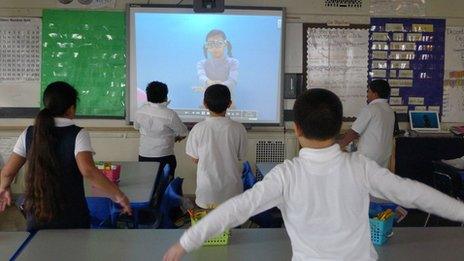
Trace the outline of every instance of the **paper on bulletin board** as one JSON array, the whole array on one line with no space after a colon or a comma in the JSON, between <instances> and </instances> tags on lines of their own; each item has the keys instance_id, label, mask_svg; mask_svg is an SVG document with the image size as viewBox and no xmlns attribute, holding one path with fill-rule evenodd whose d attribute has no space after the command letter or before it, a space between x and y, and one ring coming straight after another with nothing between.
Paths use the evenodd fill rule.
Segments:
<instances>
[{"instance_id":1,"label":"paper on bulletin board","mask_svg":"<svg viewBox=\"0 0 464 261\"><path fill-rule=\"evenodd\" d=\"M321 28L308 28L307 32L307 55L306 53L307 65L306 72L307 80L306 84L307 88L324 88L332 91L339 96L343 104L344 110L344 117L355 117L366 103L367 68L368 52L368 29L362 29Z\"/></svg>"},{"instance_id":2,"label":"paper on bulletin board","mask_svg":"<svg viewBox=\"0 0 464 261\"><path fill-rule=\"evenodd\" d=\"M0 107L7 107L11 108L18 107L39 107L40 82L41 39L41 18L11 17L4 17L0 19Z\"/></svg>"},{"instance_id":3,"label":"paper on bulletin board","mask_svg":"<svg viewBox=\"0 0 464 261\"><path fill-rule=\"evenodd\" d=\"M426 0L370 0L370 14L376 16L389 16L393 17L398 16L409 16L413 14L415 16L426 16Z\"/></svg>"},{"instance_id":4,"label":"paper on bulletin board","mask_svg":"<svg viewBox=\"0 0 464 261\"><path fill-rule=\"evenodd\" d=\"M464 27L446 27L445 54L446 54L445 61L445 66L443 101L443 110L442 121L447 122L464 122Z\"/></svg>"}]
</instances>

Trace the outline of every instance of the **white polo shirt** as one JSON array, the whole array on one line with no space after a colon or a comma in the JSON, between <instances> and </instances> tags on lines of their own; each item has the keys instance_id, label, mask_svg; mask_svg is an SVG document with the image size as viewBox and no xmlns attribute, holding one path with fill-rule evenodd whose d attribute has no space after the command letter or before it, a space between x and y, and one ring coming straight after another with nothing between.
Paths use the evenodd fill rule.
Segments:
<instances>
[{"instance_id":1,"label":"white polo shirt","mask_svg":"<svg viewBox=\"0 0 464 261\"><path fill-rule=\"evenodd\" d=\"M381 166L388 167L388 165L392 150L394 125L394 113L389 104L387 99L375 99L362 109L352 126L351 129L360 135L358 146L358 152L375 161Z\"/></svg>"},{"instance_id":2,"label":"white polo shirt","mask_svg":"<svg viewBox=\"0 0 464 261\"><path fill-rule=\"evenodd\" d=\"M81 129L77 135L75 141L75 147L74 151L75 157L79 152L88 151L94 153L91 143L89 133L85 129ZM26 147L26 141L27 127L21 134L18 139L13 149L14 153L21 156L25 158L27 154ZM66 118L57 117L54 118L56 127L65 127L75 125L74 121L70 119Z\"/></svg>"},{"instance_id":3,"label":"white polo shirt","mask_svg":"<svg viewBox=\"0 0 464 261\"><path fill-rule=\"evenodd\" d=\"M180 136L184 137L188 135L188 131L186 127L182 122L176 112L167 107L168 103L167 102L161 103L156 103L146 102L136 113L134 124L134 128L139 130L140 134L139 155L145 157L160 157L174 155L174 149L175 137Z\"/></svg>"},{"instance_id":4,"label":"white polo shirt","mask_svg":"<svg viewBox=\"0 0 464 261\"><path fill-rule=\"evenodd\" d=\"M202 208L206 208L212 204L217 205L234 196L243 192L243 184L241 179L242 167L240 161L244 159L246 155L247 140L246 131L243 125L226 117L207 117L204 121L197 123L192 129L187 140L186 153L190 156L199 160L197 168L196 204Z\"/></svg>"},{"instance_id":5,"label":"white polo shirt","mask_svg":"<svg viewBox=\"0 0 464 261\"><path fill-rule=\"evenodd\" d=\"M464 204L433 189L419 182L402 178L379 166L373 161L358 153L346 153L341 151L339 145L321 149L304 148L299 151L299 156L280 164L270 171L263 180L242 194L227 201L198 222L183 234L179 242L185 250L190 251L200 247L205 240L225 230L242 224L251 216L276 206L281 210L287 232L290 237L293 255L292 260L377 260L377 254L371 242L368 216L369 206L369 194L379 198L390 200L408 208L418 208L453 220L464 221Z\"/></svg>"}]
</instances>

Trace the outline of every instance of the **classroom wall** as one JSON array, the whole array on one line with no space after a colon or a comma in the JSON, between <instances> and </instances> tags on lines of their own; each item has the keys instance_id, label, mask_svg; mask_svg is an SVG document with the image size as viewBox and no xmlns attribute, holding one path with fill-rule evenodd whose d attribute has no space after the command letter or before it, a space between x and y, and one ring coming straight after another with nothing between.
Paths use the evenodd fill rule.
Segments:
<instances>
[{"instance_id":1,"label":"classroom wall","mask_svg":"<svg viewBox=\"0 0 464 261\"><path fill-rule=\"evenodd\" d=\"M342 8L330 8L324 7L324 0L288 0L284 1L270 0L226 0L226 5L257 6L275 6L286 7L287 13L287 30L285 60L285 72L290 73L302 73L302 39L299 31L303 22L320 23L369 23L369 0L363 1L363 7L358 9ZM89 128L97 160L124 161L136 160L138 149L138 133L127 126L124 120L77 120L78 125ZM42 9L59 7L57 0L0 0L0 16L32 16L41 17ZM255 157L254 144L261 139L271 139L284 140L286 144L286 157L291 158L297 154L297 141L292 131L286 131L282 128L253 129L249 134L248 159L253 165ZM426 7L427 18L447 18L447 25L464 25L464 0L426 0ZM178 174L185 178L184 185L184 193L193 195L195 187L195 167L185 155L185 141L176 145L175 150L178 160ZM0 119L0 137L17 137L24 127L32 123L32 119ZM127 3L175 4L179 0L147 1L116 0L115 8L106 8L104 9L117 10L124 10ZM292 108L293 101L289 100L285 102L285 108ZM21 191L21 180L14 187L15 191ZM181 4L192 4L192 1L186 0ZM343 129L349 128L350 124L345 122ZM406 128L404 124L399 127ZM287 122L286 126L291 127Z\"/></svg>"}]
</instances>

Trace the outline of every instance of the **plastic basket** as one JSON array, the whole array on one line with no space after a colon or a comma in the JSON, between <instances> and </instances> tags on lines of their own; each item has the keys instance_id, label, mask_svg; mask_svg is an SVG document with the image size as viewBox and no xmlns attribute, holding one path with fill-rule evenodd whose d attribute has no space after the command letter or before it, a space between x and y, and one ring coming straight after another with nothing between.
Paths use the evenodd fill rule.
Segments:
<instances>
[{"instance_id":1,"label":"plastic basket","mask_svg":"<svg viewBox=\"0 0 464 261\"><path fill-rule=\"evenodd\" d=\"M206 246L211 246L228 245L229 241L230 233L228 230L224 232L205 241L203 245ZM200 220L198 219L191 218L191 221L192 225L193 225Z\"/></svg>"},{"instance_id":2,"label":"plastic basket","mask_svg":"<svg viewBox=\"0 0 464 261\"><path fill-rule=\"evenodd\" d=\"M393 225L393 221L394 221L395 216L394 214L385 220L380 220L376 218L371 218L369 219L371 235L371 239L373 243L374 244L379 246L384 244L392 234Z\"/></svg>"}]
</instances>

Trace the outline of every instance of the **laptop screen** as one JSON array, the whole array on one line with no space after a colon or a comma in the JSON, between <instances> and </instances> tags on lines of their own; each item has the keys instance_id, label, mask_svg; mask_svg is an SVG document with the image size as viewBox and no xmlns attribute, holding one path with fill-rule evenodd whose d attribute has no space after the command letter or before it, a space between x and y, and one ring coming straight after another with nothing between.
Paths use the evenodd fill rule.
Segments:
<instances>
[{"instance_id":1,"label":"laptop screen","mask_svg":"<svg viewBox=\"0 0 464 261\"><path fill-rule=\"evenodd\" d=\"M414 130L419 131L423 130L438 131L440 130L440 124L438 116L438 113L434 111L409 111L411 129Z\"/></svg>"}]
</instances>

